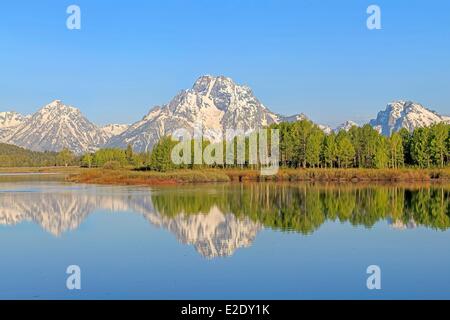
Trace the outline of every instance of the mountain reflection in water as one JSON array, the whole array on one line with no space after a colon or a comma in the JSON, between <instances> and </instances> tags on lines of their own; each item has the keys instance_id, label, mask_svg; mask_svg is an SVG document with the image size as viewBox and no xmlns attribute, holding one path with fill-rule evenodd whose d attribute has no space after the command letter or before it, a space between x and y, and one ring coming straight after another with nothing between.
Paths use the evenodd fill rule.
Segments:
<instances>
[{"instance_id":1,"label":"mountain reflection in water","mask_svg":"<svg viewBox=\"0 0 450 320\"><path fill-rule=\"evenodd\" d=\"M198 253L207 258L230 256L239 248L250 247L258 232L265 228L302 234L311 234L327 221L348 222L355 226L369 227L384 219L396 230L421 227L443 230L450 228L450 185L422 185L412 186L390 185L367 186L349 185L267 184L182 186L153 189L124 187L78 186L57 182L21 183L0 183L0 225L12 226L24 222L34 222L53 235L60 236L66 232L76 230L89 215L99 210L114 212L131 212L142 215L152 225L168 230L175 235L179 242L194 246Z\"/></svg>"}]
</instances>

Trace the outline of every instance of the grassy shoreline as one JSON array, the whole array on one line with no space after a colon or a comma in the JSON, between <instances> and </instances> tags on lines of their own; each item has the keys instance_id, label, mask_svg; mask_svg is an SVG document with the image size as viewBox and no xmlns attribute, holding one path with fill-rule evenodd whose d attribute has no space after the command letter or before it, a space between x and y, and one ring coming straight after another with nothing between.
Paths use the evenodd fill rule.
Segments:
<instances>
[{"instance_id":1,"label":"grassy shoreline","mask_svg":"<svg viewBox=\"0 0 450 320\"><path fill-rule=\"evenodd\" d=\"M120 170L91 169L82 171L68 176L68 181L79 183L130 185L172 185L190 183L227 182L263 182L267 181L284 182L405 182L420 182L443 181L450 181L450 168L444 169L391 169L387 170L371 169L281 169L276 176L261 176L259 171L255 170L223 169L185 170L178 170L167 172Z\"/></svg>"},{"instance_id":2,"label":"grassy shoreline","mask_svg":"<svg viewBox=\"0 0 450 320\"><path fill-rule=\"evenodd\" d=\"M83 172L84 169L77 166L71 166L67 167L63 166L60 167L56 166L50 167L0 167L0 174L29 174L44 173L67 174L75 174Z\"/></svg>"},{"instance_id":3,"label":"grassy shoreline","mask_svg":"<svg viewBox=\"0 0 450 320\"><path fill-rule=\"evenodd\" d=\"M147 171L138 171L130 169L109 170L105 169L91 169L75 167L46 167L44 168L0 168L0 174L51 173L65 175L67 181L78 183L114 185L172 185L192 183L231 182L263 182L267 181L284 182L372 182L417 182L450 181L450 168L436 169L417 169L413 168L395 169L280 169L276 176L261 176L259 170L239 169L209 169L177 170L165 172Z\"/></svg>"}]
</instances>

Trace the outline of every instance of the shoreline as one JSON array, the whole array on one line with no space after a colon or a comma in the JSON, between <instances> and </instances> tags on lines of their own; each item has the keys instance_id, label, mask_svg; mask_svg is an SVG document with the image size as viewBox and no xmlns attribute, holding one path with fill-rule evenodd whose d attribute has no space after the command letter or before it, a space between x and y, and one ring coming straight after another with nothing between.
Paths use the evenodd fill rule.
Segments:
<instances>
[{"instance_id":1,"label":"shoreline","mask_svg":"<svg viewBox=\"0 0 450 320\"><path fill-rule=\"evenodd\" d=\"M9 172L2 173L4 172L0 172L0 177L22 176L41 176L62 175L62 173L52 172L11 172L7 173Z\"/></svg>"},{"instance_id":2,"label":"shoreline","mask_svg":"<svg viewBox=\"0 0 450 320\"><path fill-rule=\"evenodd\" d=\"M241 169L187 169L164 172L150 171L141 171L130 169L121 169L113 170L97 168L63 167L41 167L39 168L0 168L0 177L23 176L41 176L64 175L66 181L76 183L107 185L125 185L148 186L214 183L257 182L300 182L323 183L369 183L422 182L450 182L450 168L422 169L414 168L392 169L326 169L322 168L314 169L280 169L275 176L261 176L259 170Z\"/></svg>"},{"instance_id":3,"label":"shoreline","mask_svg":"<svg viewBox=\"0 0 450 320\"><path fill-rule=\"evenodd\" d=\"M379 169L281 169L275 176L261 176L257 170L215 169L196 169L178 170L166 172L122 170L88 169L84 171L68 175L67 181L78 183L113 185L138 185L143 186L215 183L271 182L300 182L323 183L379 183L412 182L450 182L450 168L443 169L391 169L387 170Z\"/></svg>"}]
</instances>

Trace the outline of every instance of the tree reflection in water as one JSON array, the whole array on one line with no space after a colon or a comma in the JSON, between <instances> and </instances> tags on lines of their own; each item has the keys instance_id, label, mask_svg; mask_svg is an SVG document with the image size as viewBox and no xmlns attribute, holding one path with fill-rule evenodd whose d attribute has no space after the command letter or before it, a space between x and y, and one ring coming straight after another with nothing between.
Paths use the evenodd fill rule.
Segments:
<instances>
[{"instance_id":1,"label":"tree reflection in water","mask_svg":"<svg viewBox=\"0 0 450 320\"><path fill-rule=\"evenodd\" d=\"M413 228L421 226L438 230L447 230L450 226L450 185L348 185L281 184L271 183L219 185L184 186L161 188L150 191L144 188L108 187L90 186L79 188L64 184L39 185L31 192L27 184L13 184L2 183L0 187L0 225L14 225L24 221L33 221L57 237L68 230L76 230L86 217L97 210L105 210L113 212L131 212L143 215L152 225L166 229L173 233L181 243L193 245L202 256L209 258L232 255L237 248L250 246L260 230L266 228L286 232L294 232L302 234L311 234L327 221L348 222L355 226L362 226L370 228L380 221L386 220L395 229Z\"/></svg>"}]
</instances>

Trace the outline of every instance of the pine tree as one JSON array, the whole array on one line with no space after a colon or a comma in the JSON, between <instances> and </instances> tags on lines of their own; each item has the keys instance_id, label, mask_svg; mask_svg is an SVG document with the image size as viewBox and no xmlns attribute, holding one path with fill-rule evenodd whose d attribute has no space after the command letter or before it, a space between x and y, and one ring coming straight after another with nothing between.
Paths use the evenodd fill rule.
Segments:
<instances>
[{"instance_id":1,"label":"pine tree","mask_svg":"<svg viewBox=\"0 0 450 320\"><path fill-rule=\"evenodd\" d=\"M337 157L338 167L343 168L347 168L353 164L356 152L353 146L349 137L348 133L342 130L338 134L336 138L337 148Z\"/></svg>"},{"instance_id":2,"label":"pine tree","mask_svg":"<svg viewBox=\"0 0 450 320\"><path fill-rule=\"evenodd\" d=\"M392 168L396 168L403 167L404 163L404 153L402 135L399 133L393 133L391 137L389 139L389 159L390 165L388 165Z\"/></svg>"},{"instance_id":3,"label":"pine tree","mask_svg":"<svg viewBox=\"0 0 450 320\"><path fill-rule=\"evenodd\" d=\"M68 148L64 148L63 150L58 153L57 157L57 161L59 165L62 165L66 167L72 162L74 158L74 154Z\"/></svg>"},{"instance_id":4,"label":"pine tree","mask_svg":"<svg viewBox=\"0 0 450 320\"><path fill-rule=\"evenodd\" d=\"M306 168L307 160L307 156L308 140L310 135L313 128L313 123L308 120L300 120L302 121L295 122L292 127L292 140L294 148L294 161L296 165L301 167Z\"/></svg>"},{"instance_id":5,"label":"pine tree","mask_svg":"<svg viewBox=\"0 0 450 320\"><path fill-rule=\"evenodd\" d=\"M402 128L398 133L401 137L402 141L404 164L412 165L413 161L411 153L411 147L412 135L406 128Z\"/></svg>"},{"instance_id":6,"label":"pine tree","mask_svg":"<svg viewBox=\"0 0 450 320\"><path fill-rule=\"evenodd\" d=\"M380 169L385 168L388 166L389 162L389 148L387 138L382 136L379 136L377 143L377 145L374 157L374 164L376 168Z\"/></svg>"},{"instance_id":7,"label":"pine tree","mask_svg":"<svg viewBox=\"0 0 450 320\"><path fill-rule=\"evenodd\" d=\"M93 163L93 155L90 153L86 153L86 154L82 156L81 163L82 166L84 167L91 168Z\"/></svg>"},{"instance_id":8,"label":"pine tree","mask_svg":"<svg viewBox=\"0 0 450 320\"><path fill-rule=\"evenodd\" d=\"M362 163L362 167L369 168L373 168L375 165L375 156L377 149L378 142L380 134L374 129L370 125L366 124L361 129L361 137L362 145L361 147L362 151L361 158Z\"/></svg>"},{"instance_id":9,"label":"pine tree","mask_svg":"<svg viewBox=\"0 0 450 320\"><path fill-rule=\"evenodd\" d=\"M348 132L352 143L354 147L355 151L355 165L358 167L364 167L365 163L363 153L364 155L364 151L365 141L363 135L363 129L359 127L355 126L352 126Z\"/></svg>"},{"instance_id":10,"label":"pine tree","mask_svg":"<svg viewBox=\"0 0 450 320\"><path fill-rule=\"evenodd\" d=\"M411 157L415 164L422 168L429 167L430 165L430 159L429 136L430 128L417 128L413 133L411 141Z\"/></svg>"},{"instance_id":11,"label":"pine tree","mask_svg":"<svg viewBox=\"0 0 450 320\"><path fill-rule=\"evenodd\" d=\"M322 160L324 164L324 167L328 167L332 168L336 162L337 156L337 155L336 135L333 133L330 134L325 136L324 141L322 147Z\"/></svg>"},{"instance_id":12,"label":"pine tree","mask_svg":"<svg viewBox=\"0 0 450 320\"><path fill-rule=\"evenodd\" d=\"M324 134L322 130L315 126L310 130L310 133L307 139L305 159L307 164L311 167L317 167L320 163L320 156L322 147L322 143L324 138Z\"/></svg>"},{"instance_id":13,"label":"pine tree","mask_svg":"<svg viewBox=\"0 0 450 320\"><path fill-rule=\"evenodd\" d=\"M431 156L435 165L442 167L444 166L447 155L447 149L448 129L446 125L442 123L434 125L430 127L430 146Z\"/></svg>"},{"instance_id":14,"label":"pine tree","mask_svg":"<svg viewBox=\"0 0 450 320\"><path fill-rule=\"evenodd\" d=\"M175 146L177 142L172 140L171 137L165 136L159 140L159 141L154 147L152 151L150 159L151 167L154 170L164 172L175 168L176 167L172 161L171 156L172 150L174 146Z\"/></svg>"},{"instance_id":15,"label":"pine tree","mask_svg":"<svg viewBox=\"0 0 450 320\"><path fill-rule=\"evenodd\" d=\"M128 143L127 148L125 152L126 158L129 164L134 164L134 155L133 150L131 144L129 144Z\"/></svg>"}]
</instances>

